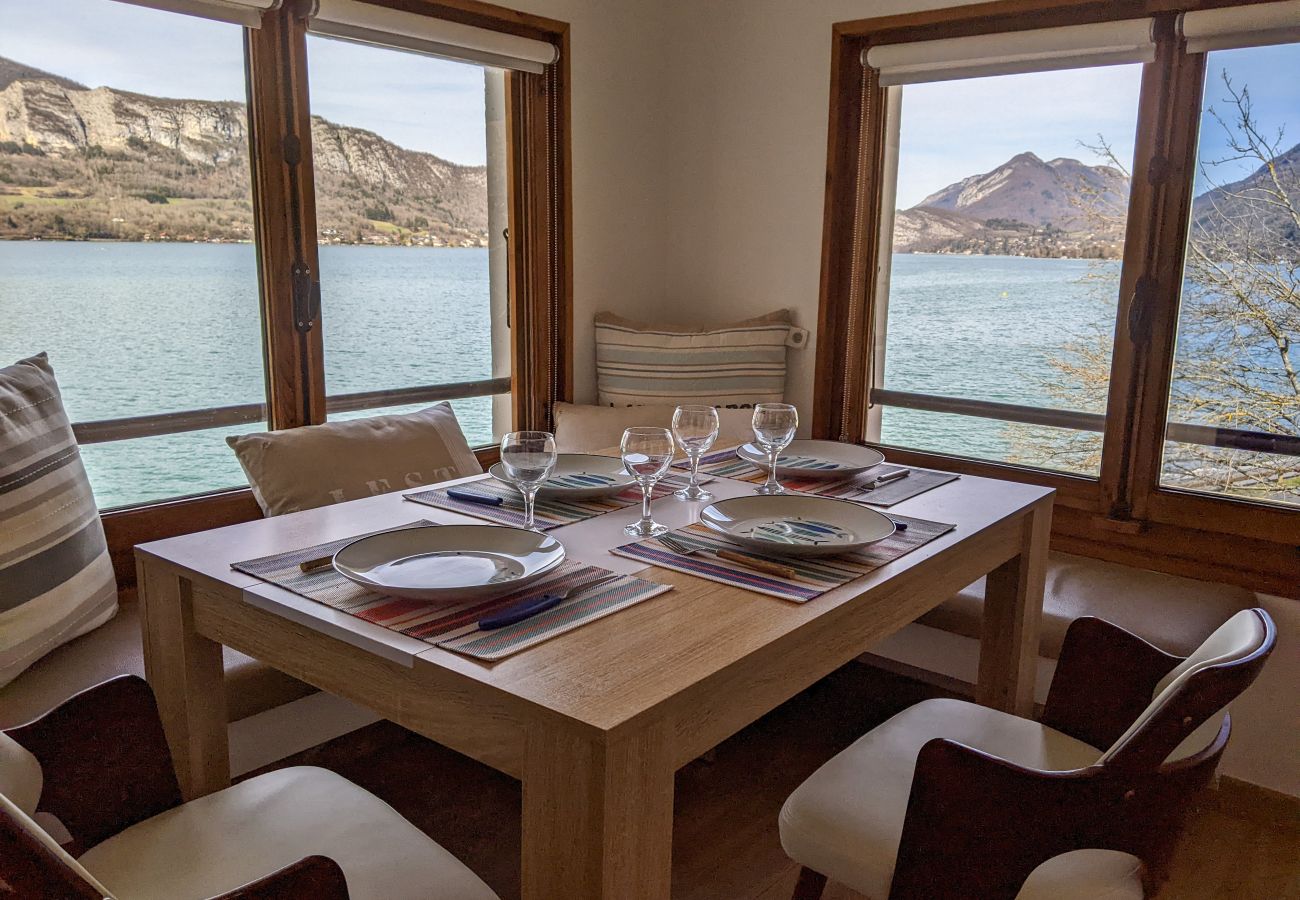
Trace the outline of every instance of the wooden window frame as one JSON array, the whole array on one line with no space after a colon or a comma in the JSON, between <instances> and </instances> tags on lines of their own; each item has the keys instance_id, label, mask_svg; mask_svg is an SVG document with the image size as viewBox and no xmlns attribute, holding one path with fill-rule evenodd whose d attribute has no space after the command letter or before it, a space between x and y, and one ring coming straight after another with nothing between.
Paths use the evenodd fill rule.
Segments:
<instances>
[{"instance_id":1,"label":"wooden window frame","mask_svg":"<svg viewBox=\"0 0 1300 900\"><path fill-rule=\"evenodd\" d=\"M1121 4L1096 0L997 0L986 3L844 22L833 25L827 171L813 424L816 437L861 441L866 432L880 255L887 98L873 71L862 66L861 53L870 46L1154 16L1157 23L1157 58L1144 66L1135 155L1101 472L1092 478L904 448L887 448L893 461L1054 487L1058 492L1052 544L1057 549L1294 597L1300 596L1300 511L1248 500L1220 498L1161 486L1160 471L1183 273L1184 247L1194 186L1206 54L1186 54L1174 31L1178 13L1195 9L1253 5L1267 0L1140 0Z\"/></svg>"},{"instance_id":2,"label":"wooden window frame","mask_svg":"<svg viewBox=\"0 0 1300 900\"><path fill-rule=\"evenodd\" d=\"M370 3L551 43L559 48L559 59L542 73L506 72L506 120L509 248L508 253L512 414L513 428L550 428L553 402L573 398L572 310L572 234L569 24L474 0L364 0ZM270 430L324 423L327 408L319 294L302 290L317 280L318 267L305 22L299 12L305 5L290 0L266 13L261 29L244 29L250 151L266 385L266 420ZM106 511L102 517L120 587L135 581L135 544L261 517L250 490L242 488ZM496 447L475 450L484 466L496 460Z\"/></svg>"}]
</instances>

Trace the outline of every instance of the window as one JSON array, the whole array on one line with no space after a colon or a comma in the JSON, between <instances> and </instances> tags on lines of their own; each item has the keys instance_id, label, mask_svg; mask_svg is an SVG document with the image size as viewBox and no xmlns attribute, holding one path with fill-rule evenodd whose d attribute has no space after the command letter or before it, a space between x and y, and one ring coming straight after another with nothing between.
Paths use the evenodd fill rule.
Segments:
<instances>
[{"instance_id":1,"label":"window","mask_svg":"<svg viewBox=\"0 0 1300 900\"><path fill-rule=\"evenodd\" d=\"M324 333L325 385L333 406L330 418L373 414L370 408L390 404L382 398L368 400L367 411L351 411L339 400L355 394L387 394L396 400L422 388L509 378L504 285L492 277L491 257L504 252L503 242L489 239L505 230L503 118L504 80L501 70L311 35L308 46L316 208ZM508 419L498 416L494 426L491 394L509 390L508 380L476 397L452 401L470 444L488 444L509 427ZM419 402L384 411L405 411L426 405Z\"/></svg>"},{"instance_id":2,"label":"window","mask_svg":"<svg viewBox=\"0 0 1300 900\"><path fill-rule=\"evenodd\" d=\"M398 0L321 0L307 7L275 0L167 0L82 0L52 5L0 1L0 362L47 350L58 373L101 507L118 508L105 517L114 557L126 563L132 543L246 517L254 506L246 495L192 496L244 486L245 478L223 437L259 427L287 428L452 400L472 444L486 444L510 426L544 426L552 402L570 390L567 82L566 24L529 14L476 11L474 26L401 10ZM527 323L511 336L509 319Z\"/></svg>"},{"instance_id":3,"label":"window","mask_svg":"<svg viewBox=\"0 0 1300 900\"><path fill-rule=\"evenodd\" d=\"M886 444L1097 476L1099 467L1124 240L1141 68L1135 64L1101 68L1016 74L896 86L891 123L898 136L891 253L884 261L877 296L877 388L867 436Z\"/></svg>"},{"instance_id":4,"label":"window","mask_svg":"<svg viewBox=\"0 0 1300 900\"><path fill-rule=\"evenodd\" d=\"M100 0L51 5L0 0L0 207L0 364L47 351L82 443L82 455L101 507L112 507L243 484L243 475L222 437L259 426L265 392L249 163L242 29L236 25ZM91 423L138 417L147 421L96 426ZM211 428L214 422L239 423L235 428Z\"/></svg>"},{"instance_id":5,"label":"window","mask_svg":"<svg viewBox=\"0 0 1300 900\"><path fill-rule=\"evenodd\" d=\"M1166 487L1293 505L1300 504L1300 288L1300 82L1277 74L1300 72L1300 43L1220 50L1208 53L1192 209L1186 252L1161 480Z\"/></svg>"},{"instance_id":6,"label":"window","mask_svg":"<svg viewBox=\"0 0 1300 900\"><path fill-rule=\"evenodd\" d=\"M879 443L897 461L1050 485L1058 491L1053 534L1066 549L1281 593L1294 593L1295 547L1300 544L1300 371L1295 355L1300 331L1300 86L1290 74L1300 68L1300 14L1294 1L1197 4L1063 5L1044 0L1021 5L1015 15L996 15L961 7L838 24L835 33L814 434Z\"/></svg>"}]
</instances>

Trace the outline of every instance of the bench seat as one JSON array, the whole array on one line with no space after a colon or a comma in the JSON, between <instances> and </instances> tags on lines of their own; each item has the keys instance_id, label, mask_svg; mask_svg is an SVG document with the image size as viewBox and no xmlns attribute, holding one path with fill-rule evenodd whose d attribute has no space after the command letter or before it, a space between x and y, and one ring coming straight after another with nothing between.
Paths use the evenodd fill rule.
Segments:
<instances>
[{"instance_id":1,"label":"bench seat","mask_svg":"<svg viewBox=\"0 0 1300 900\"><path fill-rule=\"evenodd\" d=\"M106 624L52 651L0 690L0 728L8 728L25 723L54 708L74 694L121 674L144 675L142 641L138 607L133 596L126 596L120 606L118 614ZM223 648L228 718L233 722L301 698L315 692L314 688L260 662L228 648Z\"/></svg>"},{"instance_id":2,"label":"bench seat","mask_svg":"<svg viewBox=\"0 0 1300 900\"><path fill-rule=\"evenodd\" d=\"M1131 631L1168 652L1185 656L1195 650L1215 629L1235 613L1255 605L1255 593L1243 588L1206 582L1053 551L1048 560L1039 656L1058 660L1068 626L1081 616L1096 616ZM970 638L979 638L983 611L984 583L983 578L918 619L918 623Z\"/></svg>"}]
</instances>

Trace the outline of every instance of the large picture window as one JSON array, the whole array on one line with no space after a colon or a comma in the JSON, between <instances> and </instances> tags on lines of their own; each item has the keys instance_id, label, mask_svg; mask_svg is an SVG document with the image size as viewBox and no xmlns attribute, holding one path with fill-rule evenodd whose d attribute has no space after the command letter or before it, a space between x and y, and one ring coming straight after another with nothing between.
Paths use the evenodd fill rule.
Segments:
<instances>
[{"instance_id":1,"label":"large picture window","mask_svg":"<svg viewBox=\"0 0 1300 900\"><path fill-rule=\"evenodd\" d=\"M1208 53L1194 190L1186 252L1161 480L1166 487L1300 506L1300 78L1277 78L1279 72L1300 72L1300 43L1221 50ZM1222 446L1225 438L1239 437L1238 446Z\"/></svg>"},{"instance_id":2,"label":"large picture window","mask_svg":"<svg viewBox=\"0 0 1300 900\"><path fill-rule=\"evenodd\" d=\"M877 293L877 389L867 437L887 444L1097 476L1099 470L1116 307L1118 299L1141 71L1137 64L898 85L890 125L898 136L892 239Z\"/></svg>"},{"instance_id":3,"label":"large picture window","mask_svg":"<svg viewBox=\"0 0 1300 900\"><path fill-rule=\"evenodd\" d=\"M567 66L564 23L483 7L469 24L403 10L388 0L323 0L310 6L263 0L75 0L53 5L0 0L0 358L5 363L46 350L57 373L89 473L120 565L127 568L130 544L204 523L200 508L233 519L251 514L244 476L224 437L261 427L286 428L452 401L471 445L486 446L510 426L544 426L552 400L568 391ZM508 327L513 314L550 339L521 355Z\"/></svg>"},{"instance_id":4,"label":"large picture window","mask_svg":"<svg viewBox=\"0 0 1300 900\"><path fill-rule=\"evenodd\" d=\"M244 477L222 437L259 426L265 390L252 207L242 27L104 0L74 0L56 5L0 0L0 263L0 361L6 364L44 350L50 355L99 505L113 507L238 485ZM153 423L168 421L196 429L168 433ZM202 427L224 421L240 423L226 428Z\"/></svg>"},{"instance_id":5,"label":"large picture window","mask_svg":"<svg viewBox=\"0 0 1300 900\"><path fill-rule=\"evenodd\" d=\"M488 123L503 121L504 74L501 70L309 34L308 49L319 264L321 276L326 393L331 397L387 393L398 400L421 388L507 379L510 373L504 330L507 295L490 257L504 252L503 241L490 239L505 231L504 130ZM508 428L508 421L493 421L492 389L483 389L482 396L452 401L470 444L487 444ZM345 408L329 412L331 419L371 414ZM384 412L416 410L421 404L397 404ZM381 397L367 402L372 407L388 404Z\"/></svg>"},{"instance_id":6,"label":"large picture window","mask_svg":"<svg viewBox=\"0 0 1300 900\"><path fill-rule=\"evenodd\" d=\"M1296 350L1300 335L1300 86L1285 74L1300 68L1300 16L1295 3L1228 2L1185 11L1155 2L1082 8L1044 2L1010 16L958 8L838 24L835 29L815 424L816 435L880 444L894 461L1048 484L1058 490L1053 537L1065 549L1283 592L1294 591L1295 546L1300 543L1300 384Z\"/></svg>"}]
</instances>

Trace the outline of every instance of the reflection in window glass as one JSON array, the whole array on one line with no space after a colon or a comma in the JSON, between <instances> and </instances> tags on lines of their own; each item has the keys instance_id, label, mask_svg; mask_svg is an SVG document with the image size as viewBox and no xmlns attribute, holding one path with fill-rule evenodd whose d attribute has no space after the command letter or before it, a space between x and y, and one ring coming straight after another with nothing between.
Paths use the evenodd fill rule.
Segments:
<instances>
[{"instance_id":1,"label":"reflection in window glass","mask_svg":"<svg viewBox=\"0 0 1300 900\"><path fill-rule=\"evenodd\" d=\"M500 113L491 91L501 78L485 68L310 35L309 62L327 394L336 395L488 379L508 375L507 355L499 352L494 368L493 331L504 326L499 316L495 326L488 224L498 216L489 201L489 165L500 162L490 151L489 113ZM472 445L493 440L492 399L485 397L455 401L456 413Z\"/></svg>"},{"instance_id":2,"label":"reflection in window glass","mask_svg":"<svg viewBox=\"0 0 1300 900\"><path fill-rule=\"evenodd\" d=\"M1117 67L999 76L902 87L892 260L887 285L887 319L876 363L886 391L1086 413L1077 428L1044 427L995 418L911 409L891 400L874 408L870 423L885 444L1095 475L1100 465L1099 415L1105 414L1141 66Z\"/></svg>"},{"instance_id":3,"label":"reflection in window glass","mask_svg":"<svg viewBox=\"0 0 1300 900\"><path fill-rule=\"evenodd\" d=\"M48 352L73 423L263 402L264 383L249 170L242 31L239 26L103 0L62 0L57 4L0 0L0 323L0 365L43 351ZM239 485L245 481L219 430L202 431L82 446L84 461L101 508Z\"/></svg>"},{"instance_id":4,"label":"reflection in window glass","mask_svg":"<svg viewBox=\"0 0 1300 900\"><path fill-rule=\"evenodd\" d=\"M1195 188L1186 260L1161 483L1174 488L1300 505L1300 79L1278 74L1300 72L1300 44L1213 52L1209 54Z\"/></svg>"}]
</instances>

